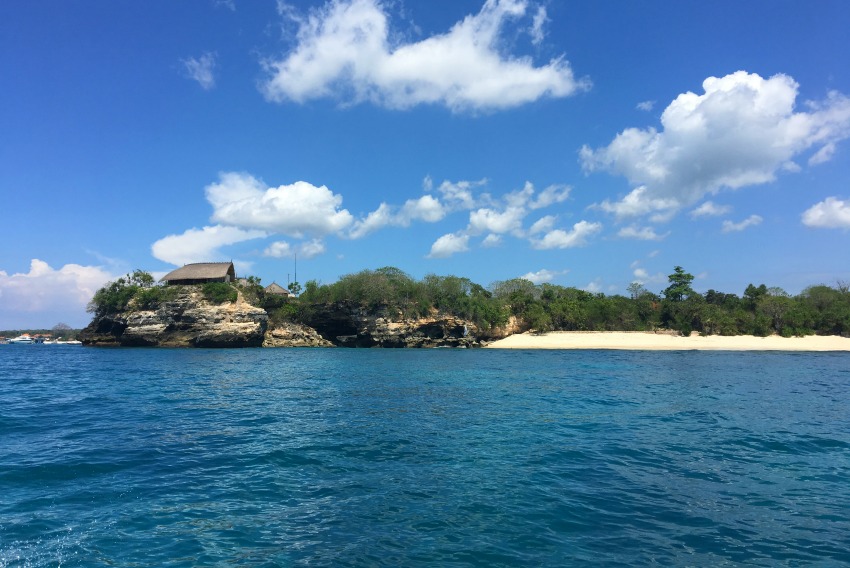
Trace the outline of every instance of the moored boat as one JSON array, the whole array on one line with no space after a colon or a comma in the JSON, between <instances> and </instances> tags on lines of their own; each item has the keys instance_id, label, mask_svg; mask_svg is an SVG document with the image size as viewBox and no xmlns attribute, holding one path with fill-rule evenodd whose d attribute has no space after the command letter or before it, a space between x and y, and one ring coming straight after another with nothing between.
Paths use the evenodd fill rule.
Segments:
<instances>
[{"instance_id":1,"label":"moored boat","mask_svg":"<svg viewBox=\"0 0 850 568\"><path fill-rule=\"evenodd\" d=\"M28 334L24 334L15 338L11 338L7 340L9 344L31 344L35 343L35 339Z\"/></svg>"}]
</instances>

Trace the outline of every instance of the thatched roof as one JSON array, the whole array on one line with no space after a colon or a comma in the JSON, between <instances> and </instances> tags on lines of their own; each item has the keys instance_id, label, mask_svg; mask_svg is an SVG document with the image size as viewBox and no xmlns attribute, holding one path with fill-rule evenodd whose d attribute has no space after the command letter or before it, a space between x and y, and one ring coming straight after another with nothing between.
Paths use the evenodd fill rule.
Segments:
<instances>
[{"instance_id":1,"label":"thatched roof","mask_svg":"<svg viewBox=\"0 0 850 568\"><path fill-rule=\"evenodd\" d=\"M193 280L207 280L226 279L229 274L232 280L235 278L235 270L232 262L216 262L214 263L198 263L188 264L173 271L164 276L161 280L167 282Z\"/></svg>"},{"instance_id":2,"label":"thatched roof","mask_svg":"<svg viewBox=\"0 0 850 568\"><path fill-rule=\"evenodd\" d=\"M289 296L290 294L289 290L286 289L279 285L275 282L273 282L265 288L265 292L272 294Z\"/></svg>"}]
</instances>

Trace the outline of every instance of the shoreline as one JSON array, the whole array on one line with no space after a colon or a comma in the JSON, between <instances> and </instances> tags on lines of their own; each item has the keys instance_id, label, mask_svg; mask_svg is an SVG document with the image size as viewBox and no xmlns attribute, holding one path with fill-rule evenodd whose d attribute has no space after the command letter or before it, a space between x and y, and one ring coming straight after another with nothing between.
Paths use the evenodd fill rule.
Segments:
<instances>
[{"instance_id":1,"label":"shoreline","mask_svg":"<svg viewBox=\"0 0 850 568\"><path fill-rule=\"evenodd\" d=\"M539 349L580 350L591 349L669 351L684 350L719 351L793 351L816 352L850 352L850 338L838 336L810 336L785 338L777 335L765 337L747 336L700 336L694 333L689 338L665 332L575 332L556 331L542 334L525 333L512 335L506 338L492 342L484 347L490 349Z\"/></svg>"}]
</instances>

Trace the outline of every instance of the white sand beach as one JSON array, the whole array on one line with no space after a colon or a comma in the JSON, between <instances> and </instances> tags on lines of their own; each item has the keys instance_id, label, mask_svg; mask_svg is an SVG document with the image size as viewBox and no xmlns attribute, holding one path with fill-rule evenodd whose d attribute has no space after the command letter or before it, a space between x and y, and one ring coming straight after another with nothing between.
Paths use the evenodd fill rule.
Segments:
<instances>
[{"instance_id":1,"label":"white sand beach","mask_svg":"<svg viewBox=\"0 0 850 568\"><path fill-rule=\"evenodd\" d=\"M521 349L599 349L622 350L713 350L736 351L850 351L850 339L838 336L811 336L786 338L778 336L763 337L749 336L700 336L695 333L688 338L668 333L638 332L550 332L543 334L526 333L513 335L501 340L488 344L486 348Z\"/></svg>"}]
</instances>

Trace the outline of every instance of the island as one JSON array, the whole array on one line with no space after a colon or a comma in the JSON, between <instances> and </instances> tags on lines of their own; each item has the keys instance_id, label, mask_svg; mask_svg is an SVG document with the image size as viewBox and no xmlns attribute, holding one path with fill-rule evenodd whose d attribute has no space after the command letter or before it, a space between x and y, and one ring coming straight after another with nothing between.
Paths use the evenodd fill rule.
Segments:
<instances>
[{"instance_id":1,"label":"island","mask_svg":"<svg viewBox=\"0 0 850 568\"><path fill-rule=\"evenodd\" d=\"M137 270L99 289L88 307L94 318L78 337L87 346L229 347L376 347L395 348L474 347L664 349L850 350L850 292L844 284L811 286L795 297L777 288L750 284L741 296L710 290L702 295L691 288L692 276L677 266L669 277L669 286L658 295L634 283L626 296L607 296L578 289L515 279L493 283L486 288L464 277L428 275L418 281L396 267L386 267L342 276L336 283L324 285L310 280L303 288L295 281L285 288L274 282L264 287L257 276L237 278L232 262L187 264L156 281L148 272Z\"/></svg>"}]
</instances>

